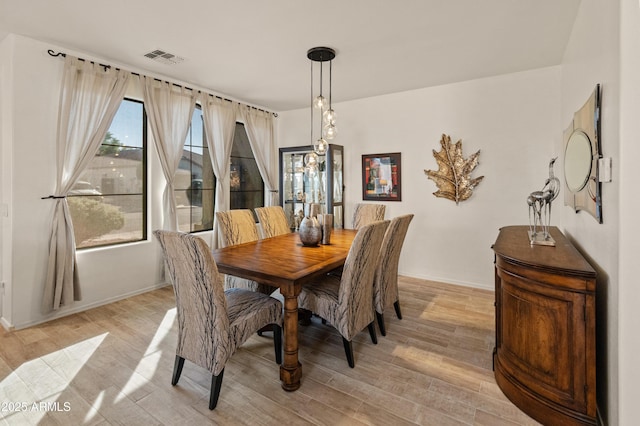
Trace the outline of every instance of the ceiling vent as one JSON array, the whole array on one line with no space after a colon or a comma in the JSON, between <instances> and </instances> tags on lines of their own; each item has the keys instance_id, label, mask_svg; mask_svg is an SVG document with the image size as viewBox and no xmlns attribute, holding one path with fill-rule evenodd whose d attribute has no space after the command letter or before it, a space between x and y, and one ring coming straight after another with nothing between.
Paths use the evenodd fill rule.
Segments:
<instances>
[{"instance_id":1,"label":"ceiling vent","mask_svg":"<svg viewBox=\"0 0 640 426\"><path fill-rule=\"evenodd\" d=\"M145 54L144 56L155 61L165 64L170 65L177 64L183 62L184 58L179 57L175 55L162 50L158 49Z\"/></svg>"}]
</instances>

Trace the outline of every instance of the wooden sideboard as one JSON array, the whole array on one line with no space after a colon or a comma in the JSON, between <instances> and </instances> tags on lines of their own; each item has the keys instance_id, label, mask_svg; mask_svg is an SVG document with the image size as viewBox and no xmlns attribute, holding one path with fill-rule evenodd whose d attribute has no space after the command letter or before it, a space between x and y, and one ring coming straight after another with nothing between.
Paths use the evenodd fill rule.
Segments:
<instances>
[{"instance_id":1,"label":"wooden sideboard","mask_svg":"<svg viewBox=\"0 0 640 426\"><path fill-rule=\"evenodd\" d=\"M495 255L495 294L496 344L493 357L495 378L498 385L512 402L531 417L545 425L596 425L595 300L596 272L559 230L554 227L549 231L556 242L556 247L530 245L527 233L529 226L508 226L501 229L493 248Z\"/></svg>"}]
</instances>

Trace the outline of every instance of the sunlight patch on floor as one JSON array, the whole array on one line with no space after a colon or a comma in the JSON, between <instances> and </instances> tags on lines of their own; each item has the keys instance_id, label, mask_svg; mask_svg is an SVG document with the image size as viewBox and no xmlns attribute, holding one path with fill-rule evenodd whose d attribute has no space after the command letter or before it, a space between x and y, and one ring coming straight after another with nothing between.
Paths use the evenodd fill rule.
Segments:
<instances>
[{"instance_id":1,"label":"sunlight patch on floor","mask_svg":"<svg viewBox=\"0 0 640 426\"><path fill-rule=\"evenodd\" d=\"M91 405L93 410L89 410L86 415L84 419L85 424L90 422L98 413L103 403L105 392L101 391L98 395L95 400Z\"/></svg>"},{"instance_id":2,"label":"sunlight patch on floor","mask_svg":"<svg viewBox=\"0 0 640 426\"><path fill-rule=\"evenodd\" d=\"M158 328L145 352L145 356L146 356L158 350L160 344L170 333L177 314L176 307L168 310Z\"/></svg>"},{"instance_id":3,"label":"sunlight patch on floor","mask_svg":"<svg viewBox=\"0 0 640 426\"><path fill-rule=\"evenodd\" d=\"M430 366L436 368L440 366L442 361L442 356L440 355L411 346L405 345L398 345L393 349L392 354L396 357L411 362L415 362L425 366Z\"/></svg>"},{"instance_id":4,"label":"sunlight patch on floor","mask_svg":"<svg viewBox=\"0 0 640 426\"><path fill-rule=\"evenodd\" d=\"M159 346L170 333L177 314L175 307L167 311L163 319L158 327L143 356L138 363L132 375L123 388L121 393L118 394L114 402L117 403L138 389L146 383L146 379L150 380L157 370L161 359L162 351Z\"/></svg>"},{"instance_id":5,"label":"sunlight patch on floor","mask_svg":"<svg viewBox=\"0 0 640 426\"><path fill-rule=\"evenodd\" d=\"M11 401L15 406L0 412L0 420L15 421L24 421L30 424L34 424L43 418L49 410L54 407L64 409L64 403L69 401L58 401L58 397L67 389L74 378L109 334L105 333L24 363L12 372L0 382L0 401ZM61 407L55 405L57 401Z\"/></svg>"}]
</instances>

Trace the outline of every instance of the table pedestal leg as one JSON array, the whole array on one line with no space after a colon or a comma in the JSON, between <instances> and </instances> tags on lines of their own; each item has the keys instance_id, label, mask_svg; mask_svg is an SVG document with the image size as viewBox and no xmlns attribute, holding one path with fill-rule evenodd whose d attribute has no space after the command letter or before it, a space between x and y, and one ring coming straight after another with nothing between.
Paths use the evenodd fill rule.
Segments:
<instances>
[{"instance_id":1,"label":"table pedestal leg","mask_svg":"<svg viewBox=\"0 0 640 426\"><path fill-rule=\"evenodd\" d=\"M284 297L284 340L283 338L284 353L283 362L280 368L280 377L282 388L287 391L296 391L300 386L300 380L302 372L301 364L298 359L298 303L297 299L300 289L287 289L281 288L281 293Z\"/></svg>"}]
</instances>

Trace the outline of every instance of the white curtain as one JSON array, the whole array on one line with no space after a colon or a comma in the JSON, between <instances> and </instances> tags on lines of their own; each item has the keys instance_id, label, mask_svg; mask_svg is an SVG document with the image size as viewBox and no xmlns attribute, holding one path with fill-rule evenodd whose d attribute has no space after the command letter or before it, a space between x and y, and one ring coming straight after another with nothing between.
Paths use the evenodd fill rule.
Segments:
<instances>
[{"instance_id":1,"label":"white curtain","mask_svg":"<svg viewBox=\"0 0 640 426\"><path fill-rule=\"evenodd\" d=\"M248 138L261 175L270 196L267 199L267 205L279 205L278 188L278 179L277 152L275 142L275 133L274 118L272 113L255 109L250 107L243 107L241 112Z\"/></svg>"},{"instance_id":2,"label":"white curtain","mask_svg":"<svg viewBox=\"0 0 640 426\"><path fill-rule=\"evenodd\" d=\"M55 196L51 196L55 203L50 234L48 265L42 307L45 312L59 309L61 305L70 305L73 301L81 298L76 266L76 253L75 238L66 196L83 171L94 157L107 132L124 96L130 73L112 68L102 66L67 55L65 60L59 110L57 142L57 170Z\"/></svg>"},{"instance_id":3,"label":"white curtain","mask_svg":"<svg viewBox=\"0 0 640 426\"><path fill-rule=\"evenodd\" d=\"M145 109L147 113L148 122L152 132L166 181L166 185L163 195L163 208L164 218L163 229L170 230L178 230L178 222L174 189L174 181L176 172L183 154L183 150L196 102L196 94L193 90L174 85L168 82L158 81L150 77L144 77L144 87Z\"/></svg>"},{"instance_id":4,"label":"white curtain","mask_svg":"<svg viewBox=\"0 0 640 426\"><path fill-rule=\"evenodd\" d=\"M201 101L205 133L213 170L216 177L215 206L215 212L229 210L229 167L235 132L238 104L206 94L202 94ZM215 220L214 232L212 240L212 247L217 248L219 230L217 220Z\"/></svg>"}]
</instances>

